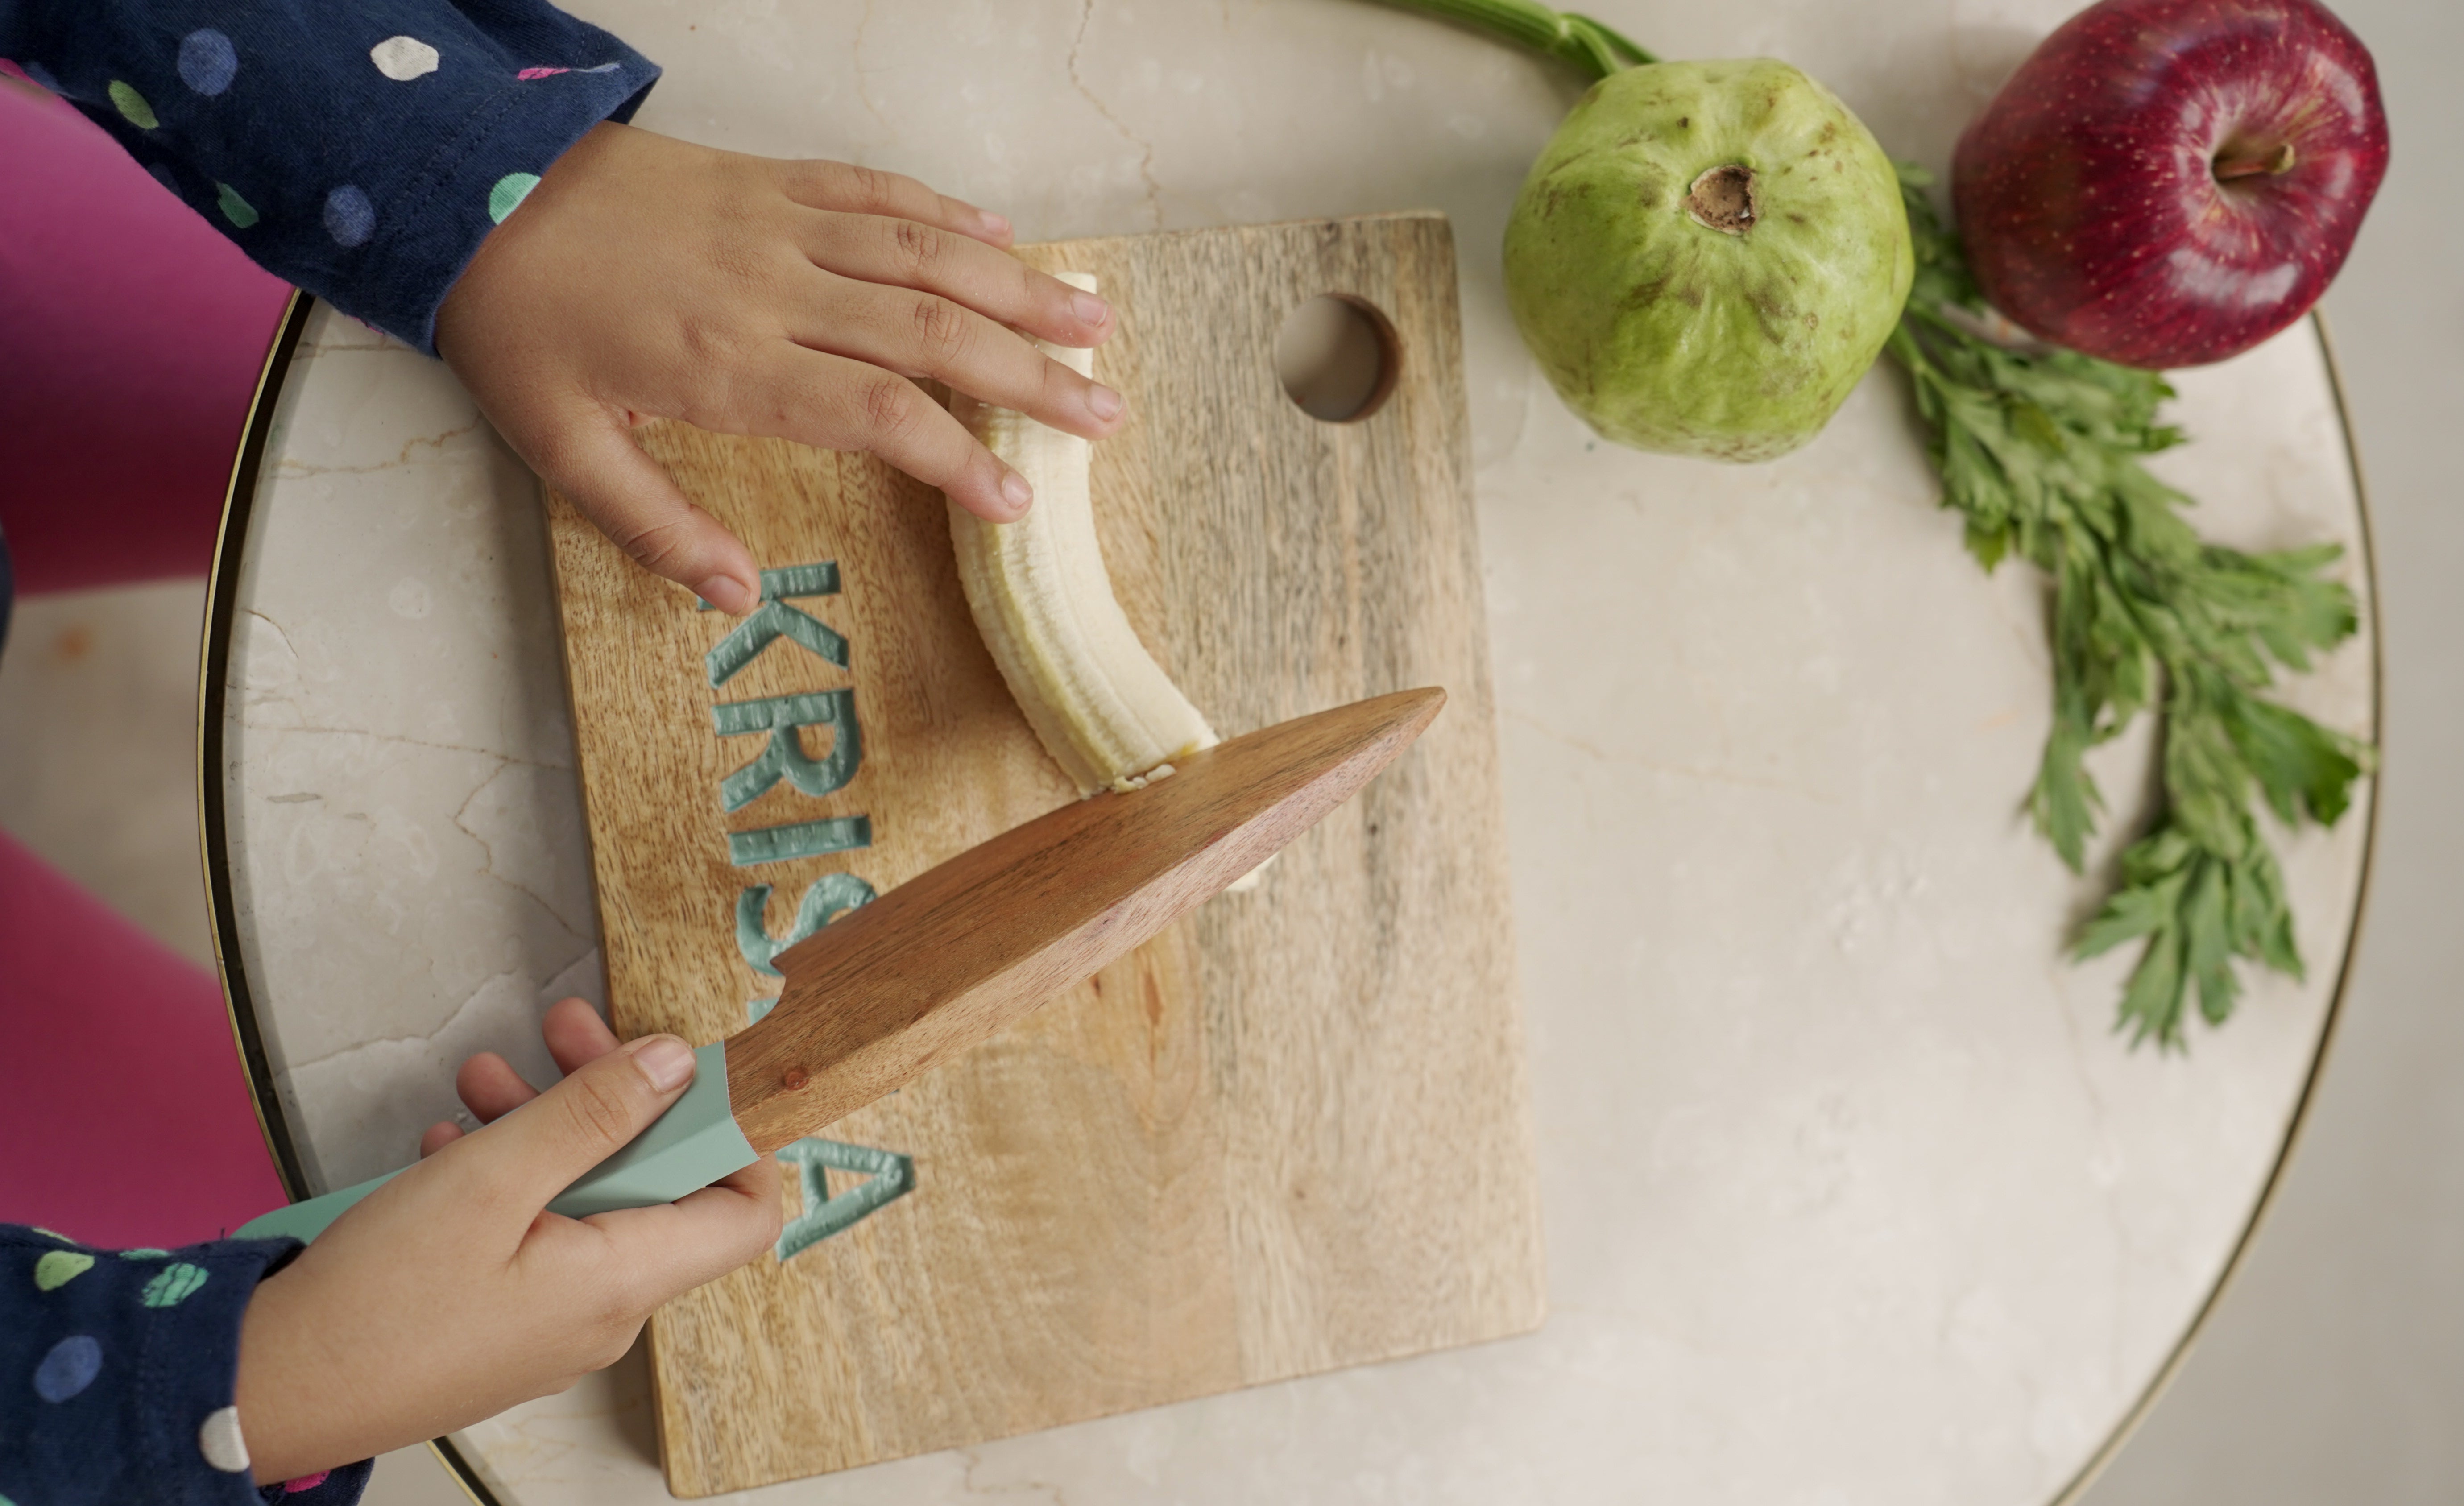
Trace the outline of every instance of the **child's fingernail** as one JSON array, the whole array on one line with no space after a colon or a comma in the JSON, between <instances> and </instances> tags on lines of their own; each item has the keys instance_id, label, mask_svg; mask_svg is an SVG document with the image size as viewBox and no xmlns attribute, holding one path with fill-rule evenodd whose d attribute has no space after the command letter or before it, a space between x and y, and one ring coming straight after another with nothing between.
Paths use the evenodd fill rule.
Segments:
<instances>
[{"instance_id":1,"label":"child's fingernail","mask_svg":"<svg viewBox=\"0 0 2464 1506\"><path fill-rule=\"evenodd\" d=\"M1101 325L1109 316L1111 312L1109 304L1095 295L1080 292L1074 294L1071 299L1071 309L1081 322L1089 325Z\"/></svg>"},{"instance_id":2,"label":"child's fingernail","mask_svg":"<svg viewBox=\"0 0 2464 1506\"><path fill-rule=\"evenodd\" d=\"M1014 511L1022 513L1028 509L1033 499L1033 489L1024 477L1014 469L1004 475L1001 487L1002 496Z\"/></svg>"},{"instance_id":3,"label":"child's fingernail","mask_svg":"<svg viewBox=\"0 0 2464 1506\"><path fill-rule=\"evenodd\" d=\"M661 1035L646 1038L635 1051L634 1059L647 1080L660 1092L671 1091L687 1082L693 1076L695 1060L693 1051L677 1037Z\"/></svg>"},{"instance_id":4,"label":"child's fingernail","mask_svg":"<svg viewBox=\"0 0 2464 1506\"><path fill-rule=\"evenodd\" d=\"M696 589L700 598L718 609L732 615L741 616L751 611L757 603L757 594L741 580L730 575L718 574L706 578Z\"/></svg>"},{"instance_id":5,"label":"child's fingernail","mask_svg":"<svg viewBox=\"0 0 2464 1506\"><path fill-rule=\"evenodd\" d=\"M997 213L979 210L979 214L982 227L987 233L997 237L1009 235L1012 229L1011 222L1005 217Z\"/></svg>"},{"instance_id":6,"label":"child's fingernail","mask_svg":"<svg viewBox=\"0 0 2464 1506\"><path fill-rule=\"evenodd\" d=\"M1119 392L1100 384L1091 387L1087 398L1087 404L1089 410L1098 420L1109 423L1121 415L1125 409L1125 401Z\"/></svg>"}]
</instances>

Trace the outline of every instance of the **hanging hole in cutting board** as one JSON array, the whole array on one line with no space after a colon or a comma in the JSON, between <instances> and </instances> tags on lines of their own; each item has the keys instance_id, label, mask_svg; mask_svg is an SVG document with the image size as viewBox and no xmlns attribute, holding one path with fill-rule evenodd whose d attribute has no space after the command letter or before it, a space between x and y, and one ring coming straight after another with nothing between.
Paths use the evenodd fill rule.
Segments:
<instances>
[{"instance_id":1,"label":"hanging hole in cutting board","mask_svg":"<svg viewBox=\"0 0 2464 1506\"><path fill-rule=\"evenodd\" d=\"M1329 294L1306 301L1287 317L1277 335L1274 351L1275 371L1288 396L1306 414L1329 423L1358 422L1375 413L1394 390L1399 366L1399 348L1391 320L1372 304L1353 296Z\"/></svg>"}]
</instances>

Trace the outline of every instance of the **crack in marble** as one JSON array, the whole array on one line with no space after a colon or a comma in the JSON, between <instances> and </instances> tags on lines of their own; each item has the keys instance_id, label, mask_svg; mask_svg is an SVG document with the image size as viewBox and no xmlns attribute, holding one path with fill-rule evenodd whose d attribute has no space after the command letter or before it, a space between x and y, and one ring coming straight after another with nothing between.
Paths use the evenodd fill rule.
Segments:
<instances>
[{"instance_id":1,"label":"crack in marble","mask_svg":"<svg viewBox=\"0 0 2464 1506\"><path fill-rule=\"evenodd\" d=\"M485 876L523 895L537 905L572 937L596 946L595 938L586 936L559 907L526 884L497 870L493 843L464 820L472 806L517 761L508 758L500 760L496 769L473 787L451 818L454 827L463 832L481 847L487 860L479 871Z\"/></svg>"},{"instance_id":2,"label":"crack in marble","mask_svg":"<svg viewBox=\"0 0 2464 1506\"><path fill-rule=\"evenodd\" d=\"M262 622L275 633L286 652L290 653L295 662L298 659L297 651L285 629L275 621L259 609L250 607L246 609L246 615Z\"/></svg>"},{"instance_id":3,"label":"crack in marble","mask_svg":"<svg viewBox=\"0 0 2464 1506\"><path fill-rule=\"evenodd\" d=\"M1146 187L1146 204L1152 229L1162 229L1161 186L1154 172L1155 147L1129 128L1126 122L1086 83L1080 69L1080 57L1092 18L1096 0L1082 0L1081 17L1067 62L1067 70L1073 87L1121 137L1141 151L1139 173Z\"/></svg>"},{"instance_id":4,"label":"crack in marble","mask_svg":"<svg viewBox=\"0 0 2464 1506\"><path fill-rule=\"evenodd\" d=\"M869 28L875 18L875 0L868 0L855 26L849 53L851 70L856 82L858 98L869 115L894 137L898 128L884 112L874 98L869 86L867 70L864 65L864 51Z\"/></svg>"},{"instance_id":5,"label":"crack in marble","mask_svg":"<svg viewBox=\"0 0 2464 1506\"><path fill-rule=\"evenodd\" d=\"M1671 775L1707 782L1791 795L1814 803L1835 807L1840 802L1835 797L1782 780L1758 778L1723 770L1700 768L1650 759L1636 754L1611 752L1588 740L1552 728L1527 712L1511 708L1501 708L1501 715L1526 726L1551 740L1602 763L1631 766Z\"/></svg>"},{"instance_id":6,"label":"crack in marble","mask_svg":"<svg viewBox=\"0 0 2464 1506\"><path fill-rule=\"evenodd\" d=\"M243 651L232 652L226 674L226 689L239 699L240 709L235 715L226 708L226 729L235 722L241 730L276 728L281 725L256 715L261 709L286 705L295 718L303 722L307 715L297 698L296 688L256 686L250 677L258 657L253 643ZM245 616L272 631L288 660L295 688L301 673L301 656L285 627L261 609L244 607ZM239 789L241 761L233 759L230 775L232 786ZM233 633L234 645L238 644L238 633Z\"/></svg>"},{"instance_id":7,"label":"crack in marble","mask_svg":"<svg viewBox=\"0 0 2464 1506\"><path fill-rule=\"evenodd\" d=\"M440 451L453 440L471 435L484 426L484 419L474 417L469 424L432 435L415 436L402 446L395 458L367 465L318 465L286 455L277 463L277 473L286 478L304 478L327 475L367 474L415 464L411 451L424 446Z\"/></svg>"},{"instance_id":8,"label":"crack in marble","mask_svg":"<svg viewBox=\"0 0 2464 1506\"><path fill-rule=\"evenodd\" d=\"M470 754L496 759L501 763L566 772L571 772L571 764L533 759L496 750L468 745L443 742L361 728L301 724L297 725L265 725L255 730L275 733L305 733L357 736L386 743Z\"/></svg>"},{"instance_id":9,"label":"crack in marble","mask_svg":"<svg viewBox=\"0 0 2464 1506\"><path fill-rule=\"evenodd\" d=\"M438 1037L451 1030L480 1002L492 986L505 979L516 979L523 976L518 971L510 969L487 975L432 1031L396 1036L373 1037L305 1060L285 1063L282 1069L284 1077L294 1079L302 1072L344 1059L377 1047L419 1044L433 1045ZM435 975L432 958L427 972L432 979Z\"/></svg>"},{"instance_id":10,"label":"crack in marble","mask_svg":"<svg viewBox=\"0 0 2464 1506\"><path fill-rule=\"evenodd\" d=\"M962 1449L954 1451L964 1461L959 1487L967 1495L990 1498L1018 1496L1029 1492L1041 1493L1042 1506L1068 1506L1067 1498L1059 1484L1039 1480L1024 1480L1004 1484L979 1485L974 1477L983 1464L981 1450Z\"/></svg>"}]
</instances>

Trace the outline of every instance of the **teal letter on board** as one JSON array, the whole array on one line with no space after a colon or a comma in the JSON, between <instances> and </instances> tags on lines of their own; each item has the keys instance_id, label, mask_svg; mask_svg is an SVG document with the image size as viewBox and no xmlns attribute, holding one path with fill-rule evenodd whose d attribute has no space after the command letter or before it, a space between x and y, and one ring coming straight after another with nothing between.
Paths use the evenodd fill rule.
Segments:
<instances>
[{"instance_id":1,"label":"teal letter on board","mask_svg":"<svg viewBox=\"0 0 2464 1506\"><path fill-rule=\"evenodd\" d=\"M912 1190L915 1182L912 1157L895 1152L809 1137L780 1149L778 1160L798 1167L804 1211L784 1226L776 1249L780 1260L789 1259L813 1244L841 1232ZM827 1195L825 1168L868 1175L868 1180L834 1197Z\"/></svg>"},{"instance_id":2,"label":"teal letter on board","mask_svg":"<svg viewBox=\"0 0 2464 1506\"><path fill-rule=\"evenodd\" d=\"M760 574L760 605L706 654L708 683L715 688L724 684L778 638L786 637L835 666L847 666L847 640L826 625L784 601L782 598L831 595L839 591L839 574L834 560L814 564L763 570ZM711 609L705 600L700 609Z\"/></svg>"},{"instance_id":3,"label":"teal letter on board","mask_svg":"<svg viewBox=\"0 0 2464 1506\"><path fill-rule=\"evenodd\" d=\"M861 760L861 746L851 689L839 689L716 705L712 708L715 729L722 737L767 731L772 735L760 755L725 777L720 788L724 808L733 813L774 786L782 775L806 796L824 796L843 787L854 776ZM799 730L805 727L828 727L833 732L833 745L825 756L816 761L803 753Z\"/></svg>"},{"instance_id":4,"label":"teal letter on board","mask_svg":"<svg viewBox=\"0 0 2464 1506\"><path fill-rule=\"evenodd\" d=\"M772 960L781 952L808 936L840 914L869 903L877 896L871 884L854 875L843 872L822 875L807 889L800 905L795 923L786 936L773 940L767 933L764 914L773 887L767 884L749 886L740 892L737 908L737 936L739 951L749 965L768 976L781 976Z\"/></svg>"},{"instance_id":5,"label":"teal letter on board","mask_svg":"<svg viewBox=\"0 0 2464 1506\"><path fill-rule=\"evenodd\" d=\"M863 848L870 845L870 821L868 816L831 818L728 833L731 865L744 866Z\"/></svg>"}]
</instances>

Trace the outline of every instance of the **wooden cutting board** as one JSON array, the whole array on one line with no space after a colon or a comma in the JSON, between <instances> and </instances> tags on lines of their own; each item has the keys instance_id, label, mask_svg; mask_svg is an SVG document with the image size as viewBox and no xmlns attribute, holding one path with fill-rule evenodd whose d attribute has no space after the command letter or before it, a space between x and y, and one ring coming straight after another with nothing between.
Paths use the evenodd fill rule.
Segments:
<instances>
[{"instance_id":1,"label":"wooden cutting board","mask_svg":"<svg viewBox=\"0 0 2464 1506\"><path fill-rule=\"evenodd\" d=\"M1121 319L1095 370L1131 401L1129 426L1095 449L1091 485L1110 574L1138 633L1226 735L1387 689L1439 684L1452 698L1435 726L1395 768L1282 856L1254 892L1226 895L1009 1033L793 1149L783 1252L670 1304L650 1324L664 1463L676 1495L704 1495L1533 1329L1543 1319L1543 1277L1448 225L1426 213L1049 244L1021 253L1044 269L1093 273ZM955 575L942 497L867 457L656 425L643 445L763 563L777 604L740 625L631 565L559 496L548 502L612 1014L622 1035L667 1029L703 1042L740 1029L777 983L756 968L773 945L1072 795L1012 703L975 630ZM1364 300L1395 330L1397 382L1371 417L1328 425L1296 409L1271 367L1276 332L1290 310L1325 292Z\"/></svg>"}]
</instances>

